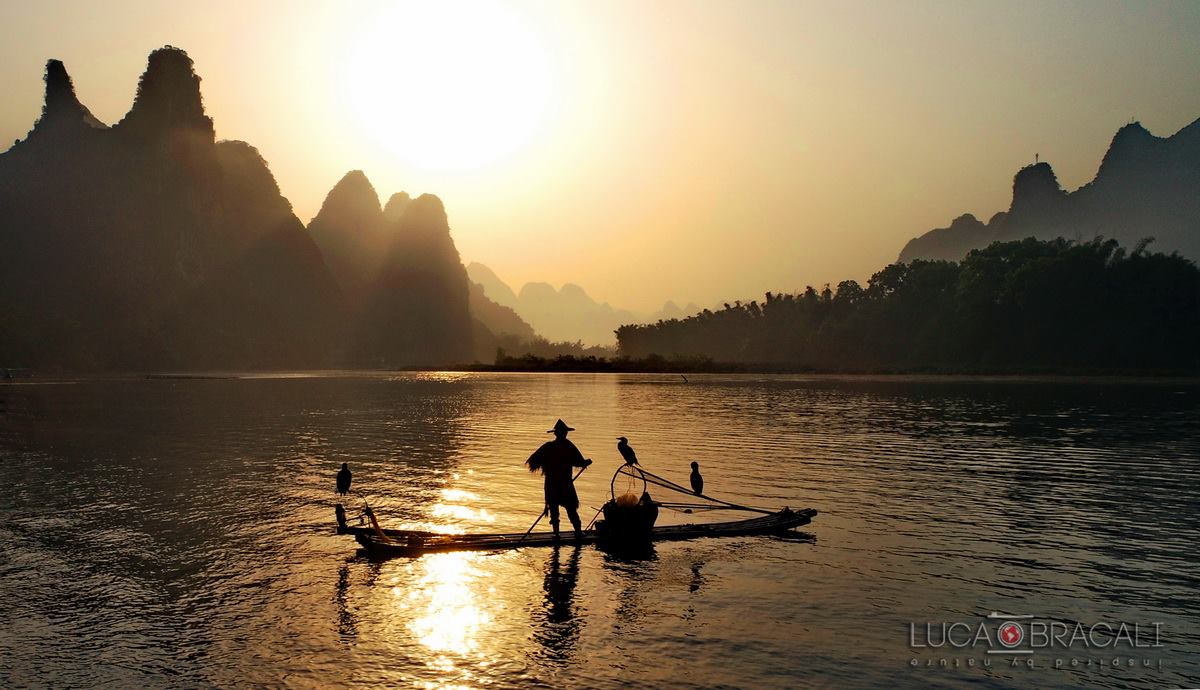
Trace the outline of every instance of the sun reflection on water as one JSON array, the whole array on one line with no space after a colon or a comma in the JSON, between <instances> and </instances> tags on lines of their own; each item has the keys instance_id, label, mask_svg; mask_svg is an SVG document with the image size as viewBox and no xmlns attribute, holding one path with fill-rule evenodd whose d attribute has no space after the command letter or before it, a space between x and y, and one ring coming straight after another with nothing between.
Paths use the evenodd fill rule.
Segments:
<instances>
[{"instance_id":1,"label":"sun reflection on water","mask_svg":"<svg viewBox=\"0 0 1200 690\"><path fill-rule=\"evenodd\" d=\"M479 498L477 494L465 490L450 488L443 488L441 492L442 499L446 501L473 501Z\"/></svg>"},{"instance_id":2,"label":"sun reflection on water","mask_svg":"<svg viewBox=\"0 0 1200 690\"><path fill-rule=\"evenodd\" d=\"M441 490L441 500L432 507L431 514L433 518L447 518L463 522L478 523L492 523L496 522L496 516L486 509L473 507L463 504L479 500L478 495L461 489L446 488Z\"/></svg>"},{"instance_id":3,"label":"sun reflection on water","mask_svg":"<svg viewBox=\"0 0 1200 690\"><path fill-rule=\"evenodd\" d=\"M406 382L412 380L446 383L453 383L471 379L473 374L466 372L457 372L441 371L439 372L418 372L401 376L391 377L389 380L397 382Z\"/></svg>"},{"instance_id":4,"label":"sun reflection on water","mask_svg":"<svg viewBox=\"0 0 1200 690\"><path fill-rule=\"evenodd\" d=\"M468 506L444 504L440 503L434 505L431 510L432 516L436 518L449 518L464 521L476 521L492 523L496 520L495 516L485 509L476 509Z\"/></svg>"},{"instance_id":5,"label":"sun reflection on water","mask_svg":"<svg viewBox=\"0 0 1200 690\"><path fill-rule=\"evenodd\" d=\"M476 563L481 554L466 552L452 552L426 555L414 564L418 569L418 578L412 588L405 592L398 589L393 592L401 601L401 607L413 609L416 614L409 627L418 641L433 654L429 664L440 670L451 671L460 663L466 661L478 663L481 655L480 642L493 622L496 613L502 606L492 598L486 596L487 586Z\"/></svg>"},{"instance_id":6,"label":"sun reflection on water","mask_svg":"<svg viewBox=\"0 0 1200 690\"><path fill-rule=\"evenodd\" d=\"M441 500L431 506L428 520L409 520L395 525L401 529L427 531L443 534L462 534L468 531L468 526L474 531L478 531L477 526L481 524L488 524L497 522L497 516L485 508L476 508L464 504L480 500L478 495L466 490L447 488L441 490Z\"/></svg>"}]
</instances>

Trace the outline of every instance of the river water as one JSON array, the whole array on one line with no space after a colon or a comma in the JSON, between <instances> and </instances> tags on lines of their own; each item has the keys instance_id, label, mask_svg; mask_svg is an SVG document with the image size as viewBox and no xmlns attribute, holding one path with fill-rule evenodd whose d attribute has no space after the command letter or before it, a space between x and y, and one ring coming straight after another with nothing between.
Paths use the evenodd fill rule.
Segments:
<instances>
[{"instance_id":1,"label":"river water","mask_svg":"<svg viewBox=\"0 0 1200 690\"><path fill-rule=\"evenodd\" d=\"M0 390L0 686L223 687L274 686L780 688L807 687L1179 687L1200 685L1200 385L1193 381L1146 381L738 376L411 373L303 375L188 379L123 378L17 382ZM372 562L333 532L334 475L343 461L386 526L463 531L524 531L541 510L540 481L521 465L559 416L578 429L570 436L595 464L577 480L585 521L604 500L619 460L614 437L626 435L646 468L686 485L689 460L699 461L710 494L749 504L817 508L815 521L790 536L710 539L660 544L648 559L622 561L588 546L445 554ZM994 642L952 647L995 611L1022 624L1030 654L1006 654ZM1035 649L1034 623L1089 631L1097 643ZM1137 647L1104 633L1138 624ZM664 511L660 523L693 521L696 517Z\"/></svg>"}]
</instances>

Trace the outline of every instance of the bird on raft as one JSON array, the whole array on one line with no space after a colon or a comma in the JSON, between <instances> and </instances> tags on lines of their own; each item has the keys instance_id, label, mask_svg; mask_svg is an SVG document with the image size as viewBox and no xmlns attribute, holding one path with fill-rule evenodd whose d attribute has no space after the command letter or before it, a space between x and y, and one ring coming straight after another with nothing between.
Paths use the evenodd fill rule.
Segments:
<instances>
[{"instance_id":1,"label":"bird on raft","mask_svg":"<svg viewBox=\"0 0 1200 690\"><path fill-rule=\"evenodd\" d=\"M703 478L699 470L698 462L692 460L691 465L692 470L690 476L690 480L693 491L695 495L702 495L704 482Z\"/></svg>"},{"instance_id":2,"label":"bird on raft","mask_svg":"<svg viewBox=\"0 0 1200 690\"><path fill-rule=\"evenodd\" d=\"M352 478L352 474L348 467L348 463L342 463L341 468L337 474L336 483L337 492L342 495L346 495L350 489Z\"/></svg>"},{"instance_id":3,"label":"bird on raft","mask_svg":"<svg viewBox=\"0 0 1200 690\"><path fill-rule=\"evenodd\" d=\"M618 437L618 441L617 448L624 460L626 464L633 465L639 464L635 453L632 447L628 443L628 439L625 437Z\"/></svg>"}]
</instances>

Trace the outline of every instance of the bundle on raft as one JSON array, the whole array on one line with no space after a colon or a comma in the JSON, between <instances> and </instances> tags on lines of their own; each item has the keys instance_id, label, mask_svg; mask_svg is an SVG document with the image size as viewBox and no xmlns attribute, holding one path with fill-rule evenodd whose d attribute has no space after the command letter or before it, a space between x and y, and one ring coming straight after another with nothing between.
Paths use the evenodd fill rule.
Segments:
<instances>
[{"instance_id":1,"label":"bundle on raft","mask_svg":"<svg viewBox=\"0 0 1200 690\"><path fill-rule=\"evenodd\" d=\"M659 508L650 497L649 492L643 492L641 499L630 493L624 494L605 503L601 509L604 519L595 522L595 530L599 539L607 543L635 546L651 542L653 538L653 528L659 512Z\"/></svg>"},{"instance_id":2,"label":"bundle on raft","mask_svg":"<svg viewBox=\"0 0 1200 690\"><path fill-rule=\"evenodd\" d=\"M794 511L789 508L774 510L740 505L694 493L690 490L644 470L640 465L624 465L615 473L610 486L610 498L600 510L593 522L578 538L569 536L559 538L551 532L514 533L444 534L426 531L382 529L370 507L363 510L364 526L351 526L346 521L344 508L338 503L338 534L352 535L369 554L376 557L403 556L419 556L426 553L468 550L493 550L566 544L596 544L602 548L620 551L642 547L658 541L671 541L707 537L741 536L783 533L793 528L809 524L818 511L810 508ZM733 521L662 526L654 526L661 507L688 513L711 510L729 510L761 513L756 517ZM661 502L651 499L648 485L689 495L689 501ZM626 483L621 494L617 496L618 482Z\"/></svg>"}]
</instances>

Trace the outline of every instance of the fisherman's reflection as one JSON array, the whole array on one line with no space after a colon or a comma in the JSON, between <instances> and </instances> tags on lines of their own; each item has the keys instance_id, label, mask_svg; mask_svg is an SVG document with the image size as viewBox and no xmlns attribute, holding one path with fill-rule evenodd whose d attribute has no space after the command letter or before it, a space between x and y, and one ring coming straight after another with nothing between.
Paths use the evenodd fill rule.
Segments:
<instances>
[{"instance_id":1,"label":"fisherman's reflection","mask_svg":"<svg viewBox=\"0 0 1200 690\"><path fill-rule=\"evenodd\" d=\"M548 657L557 661L567 661L573 655L579 636L580 623L573 610L573 599L579 571L579 563L581 550L578 545L571 548L564 567L561 558L561 549L556 546L552 551L543 584L545 596L543 605L546 615L546 623L535 630L535 638L543 647Z\"/></svg>"}]
</instances>

